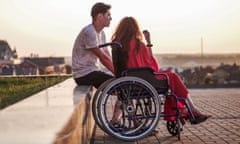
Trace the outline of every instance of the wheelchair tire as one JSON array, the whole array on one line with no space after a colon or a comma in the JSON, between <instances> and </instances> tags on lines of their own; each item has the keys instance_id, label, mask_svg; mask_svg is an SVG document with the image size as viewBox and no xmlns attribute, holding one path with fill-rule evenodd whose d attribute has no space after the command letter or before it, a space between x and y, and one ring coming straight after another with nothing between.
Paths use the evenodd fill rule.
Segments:
<instances>
[{"instance_id":1,"label":"wheelchair tire","mask_svg":"<svg viewBox=\"0 0 240 144\"><path fill-rule=\"evenodd\" d=\"M102 93L103 89L105 88L107 84L114 80L114 78L110 79L106 81L98 87L98 88L95 93L93 97L92 104L92 111L93 117L96 123L99 127L99 128L103 129L101 121L100 122L99 117L97 112L98 112L97 108L98 110L97 102L98 104L99 97Z\"/></svg>"},{"instance_id":2,"label":"wheelchair tire","mask_svg":"<svg viewBox=\"0 0 240 144\"><path fill-rule=\"evenodd\" d=\"M98 123L102 124L102 129L109 134L115 137L124 141L134 141L143 138L148 135L154 130L158 123L160 116L161 110L160 103L161 103L156 90L151 84L144 80L137 77L129 76L124 76L126 77L121 77L112 81L106 85L99 97L97 107L98 105L98 114L100 122ZM114 110L114 105L117 100L121 100L122 105L121 108L121 122L118 128L114 127L111 122ZM145 100L149 101L150 99L151 106L146 106ZM140 121L140 123L136 125L136 121ZM145 109L149 109L148 110L147 114Z\"/></svg>"}]
</instances>

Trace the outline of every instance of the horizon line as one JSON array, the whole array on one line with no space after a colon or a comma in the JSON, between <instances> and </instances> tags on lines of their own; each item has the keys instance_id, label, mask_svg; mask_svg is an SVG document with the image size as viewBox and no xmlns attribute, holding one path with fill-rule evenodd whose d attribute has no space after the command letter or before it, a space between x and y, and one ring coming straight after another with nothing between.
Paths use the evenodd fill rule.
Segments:
<instances>
[{"instance_id":1,"label":"horizon line","mask_svg":"<svg viewBox=\"0 0 240 144\"><path fill-rule=\"evenodd\" d=\"M208 55L240 55L240 52L237 53L231 52L227 53L203 53L205 54L197 53L152 53L155 55L197 55L201 56ZM60 56L62 55L54 55L56 56L52 55L46 56L47 55L43 56L40 55L40 56L37 57L73 57L71 55L67 55L63 56L64 55ZM31 56L19 56L19 58L29 57ZM32 57L35 58L36 58L36 57Z\"/></svg>"}]
</instances>

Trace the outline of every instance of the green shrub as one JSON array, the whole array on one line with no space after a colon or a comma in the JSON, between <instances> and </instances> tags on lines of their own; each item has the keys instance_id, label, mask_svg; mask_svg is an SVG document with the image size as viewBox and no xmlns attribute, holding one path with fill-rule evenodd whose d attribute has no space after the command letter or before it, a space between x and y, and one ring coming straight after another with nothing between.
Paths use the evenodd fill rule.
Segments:
<instances>
[{"instance_id":1,"label":"green shrub","mask_svg":"<svg viewBox=\"0 0 240 144\"><path fill-rule=\"evenodd\" d=\"M2 109L21 100L34 94L42 90L54 85L67 79L70 76L46 76L42 77L0 77L0 109Z\"/></svg>"}]
</instances>

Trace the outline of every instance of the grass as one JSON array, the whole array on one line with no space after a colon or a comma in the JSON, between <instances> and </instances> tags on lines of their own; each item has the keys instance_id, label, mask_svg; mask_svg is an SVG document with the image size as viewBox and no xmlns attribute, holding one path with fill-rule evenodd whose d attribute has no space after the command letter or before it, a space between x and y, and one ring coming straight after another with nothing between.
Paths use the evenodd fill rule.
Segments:
<instances>
[{"instance_id":1,"label":"grass","mask_svg":"<svg viewBox=\"0 0 240 144\"><path fill-rule=\"evenodd\" d=\"M0 77L0 109L2 109L19 101L36 93L42 90L54 85L67 79L70 76L43 76L39 77Z\"/></svg>"}]
</instances>

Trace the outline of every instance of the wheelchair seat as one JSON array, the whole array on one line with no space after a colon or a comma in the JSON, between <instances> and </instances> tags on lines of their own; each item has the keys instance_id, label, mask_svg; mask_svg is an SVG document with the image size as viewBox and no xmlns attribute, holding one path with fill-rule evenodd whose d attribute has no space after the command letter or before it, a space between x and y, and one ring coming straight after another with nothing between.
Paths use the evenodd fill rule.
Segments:
<instances>
[{"instance_id":1,"label":"wheelchair seat","mask_svg":"<svg viewBox=\"0 0 240 144\"><path fill-rule=\"evenodd\" d=\"M167 92L169 87L168 80L168 78L164 75L165 78L162 80L157 79L156 76L160 74L155 74L153 69L152 69L149 67L142 67L140 68L131 68L126 70L122 72L122 76L133 76L141 78L145 80L151 84L157 91L165 91Z\"/></svg>"}]
</instances>

